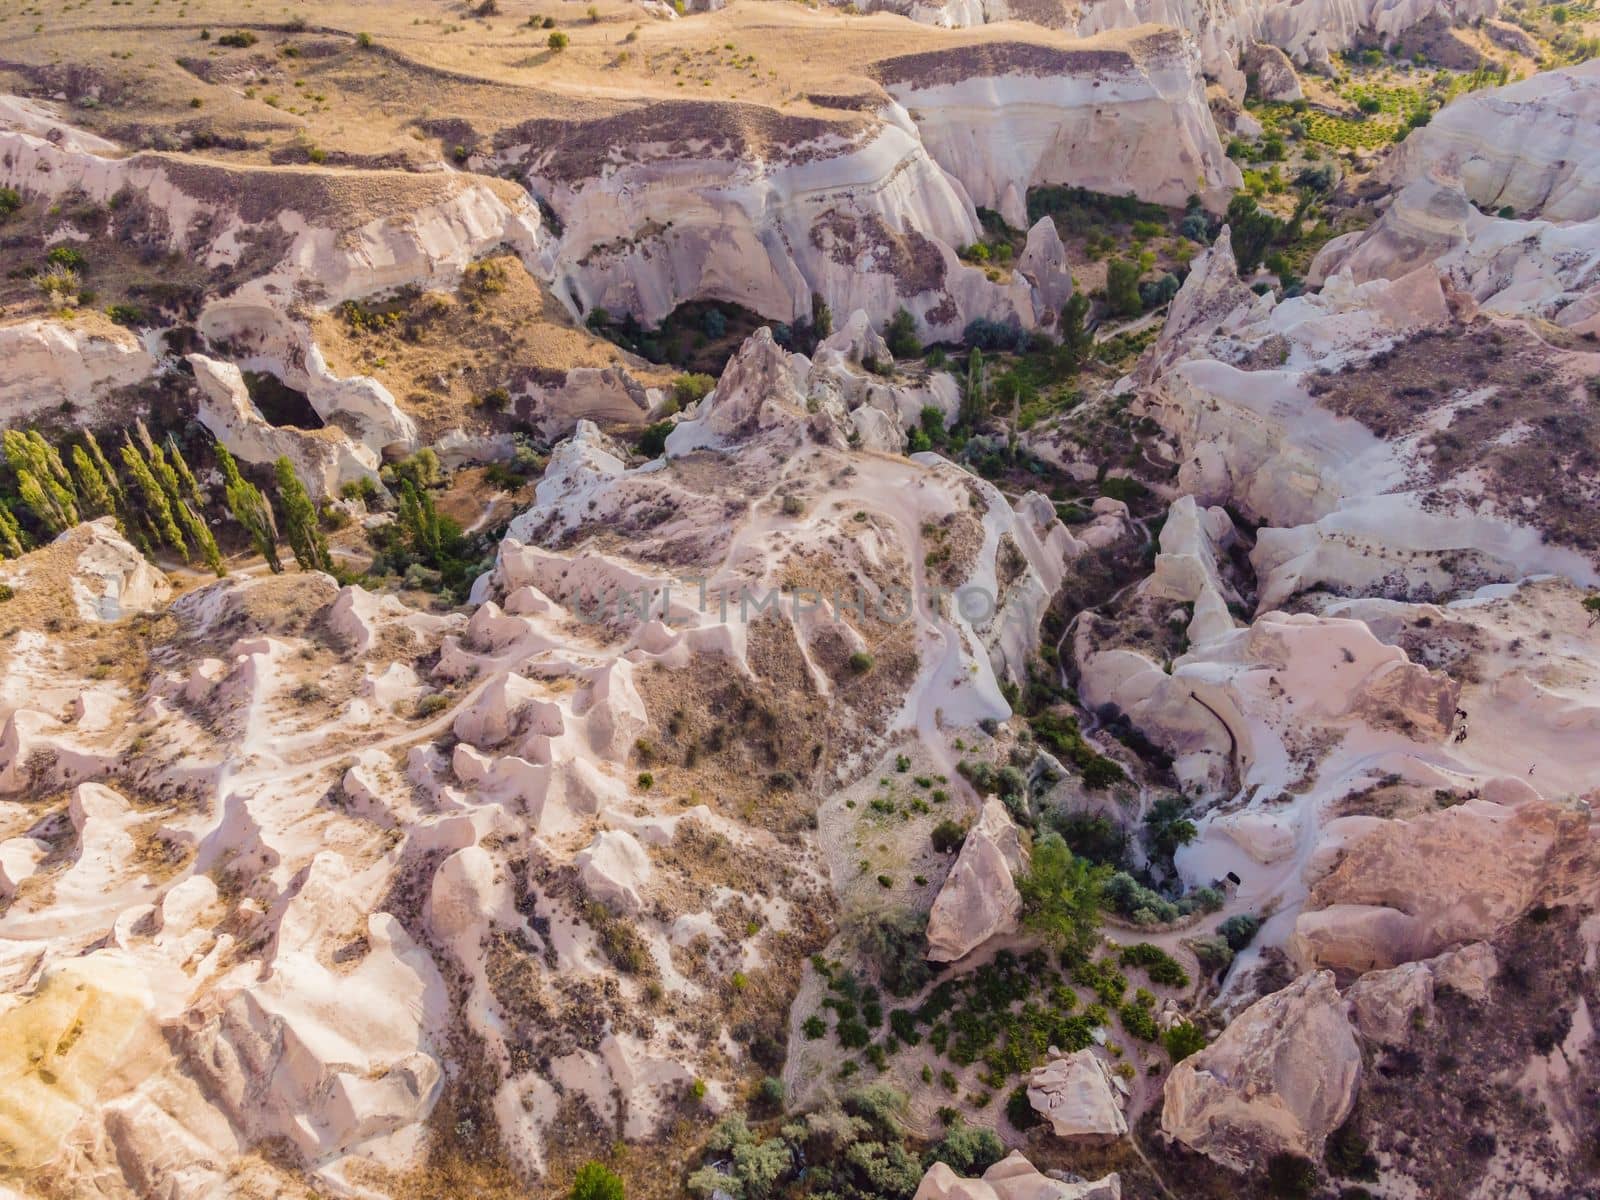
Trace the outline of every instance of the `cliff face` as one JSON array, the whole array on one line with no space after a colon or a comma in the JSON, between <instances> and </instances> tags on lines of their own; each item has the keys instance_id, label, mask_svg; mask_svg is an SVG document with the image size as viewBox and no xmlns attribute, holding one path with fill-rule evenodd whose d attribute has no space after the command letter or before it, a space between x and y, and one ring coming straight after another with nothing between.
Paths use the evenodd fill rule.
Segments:
<instances>
[{"instance_id":1,"label":"cliff face","mask_svg":"<svg viewBox=\"0 0 1600 1200\"><path fill-rule=\"evenodd\" d=\"M1253 42L1265 42L1283 49L1300 66L1328 67L1333 52L1348 48L1363 31L1391 38L1435 15L1464 22L1498 13L1498 0L1313 0L1309 4L1276 0L1090 0L1086 3L1038 3L1026 0L878 0L862 6L871 10L898 12L925 23L957 28L1009 20L1026 20L1087 35L1156 23L1191 33L1199 48L1206 73L1241 94L1245 80L1237 65L1241 54Z\"/></svg>"},{"instance_id":2,"label":"cliff face","mask_svg":"<svg viewBox=\"0 0 1600 1200\"><path fill-rule=\"evenodd\" d=\"M1549 72L1509 86L1471 94L1443 109L1435 120L1406 139L1380 171L1380 177L1397 190L1382 218L1368 229L1330 241L1314 262L1310 278L1319 282L1342 271L1359 281L1396 277L1426 262L1442 273L1454 287L1488 311L1545 318L1579 333L1600 330L1600 148L1592 133L1600 119L1600 61Z\"/></svg>"},{"instance_id":3,"label":"cliff face","mask_svg":"<svg viewBox=\"0 0 1600 1200\"><path fill-rule=\"evenodd\" d=\"M814 292L839 313L861 308L878 322L905 305L930 337L952 338L978 316L1035 326L1044 314L1024 281L997 284L956 258L954 250L982 236L973 206L997 207L1013 225L1026 226L1026 190L1042 184L1074 184L1179 205L1194 191L1216 204L1241 178L1220 144L1204 100L1199 57L1191 42L1167 30L1078 49L1003 43L887 59L873 69L892 100L871 116L851 115L834 120L781 118L739 105L655 105L567 129L557 141L547 121L509 132L493 164L514 168L553 209L562 227L549 261L556 289L581 312L600 307L653 325L686 300L734 301L775 320L792 321L808 314Z\"/></svg>"},{"instance_id":4,"label":"cliff face","mask_svg":"<svg viewBox=\"0 0 1600 1200\"><path fill-rule=\"evenodd\" d=\"M0 184L31 200L82 197L106 206L111 214L107 237L123 238L132 231L210 270L216 285L195 315L194 328L215 344L227 346L238 367L269 372L306 397L331 428L314 440L316 455L291 454L309 487L320 494L376 462L385 446L416 448L418 428L383 385L366 376L336 377L312 339L301 307L309 302L327 305L407 285L426 287L448 284L474 259L504 244L535 260L541 239L538 210L512 187L480 178L365 171L331 175L300 169L242 168L155 153L115 159L77 148L71 136L54 140L15 130L0 133ZM0 339L16 348L20 370L16 381L0 385L0 402L37 408L68 384L83 393L139 382L155 369L156 361L125 330L90 331L35 321L0 333ZM216 421L221 441L247 461L259 461L263 448L291 437L278 430L262 441L258 419ZM333 471L308 466L323 459L343 464Z\"/></svg>"},{"instance_id":5,"label":"cliff face","mask_svg":"<svg viewBox=\"0 0 1600 1200\"><path fill-rule=\"evenodd\" d=\"M964 187L974 204L998 210L1016 227L1027 224L1026 191L1039 185L1065 183L1176 206L1196 192L1212 207L1225 206L1227 194L1241 182L1238 169L1225 155L1206 104L1199 51L1194 42L1170 30L1142 32L1128 53L1052 52L1019 43L971 47L962 62L941 66L934 54L892 59L880 65L885 86L914 122L931 157Z\"/></svg>"},{"instance_id":6,"label":"cliff face","mask_svg":"<svg viewBox=\"0 0 1600 1200\"><path fill-rule=\"evenodd\" d=\"M1567 222L1600 218L1600 146L1593 133L1600 120L1600 59L1577 66L1542 73L1509 86L1472 93L1445 107L1434 120L1401 143L1379 174L1384 181L1399 187L1426 178L1458 185L1471 201L1487 209L1511 208L1518 217Z\"/></svg>"},{"instance_id":7,"label":"cliff face","mask_svg":"<svg viewBox=\"0 0 1600 1200\"><path fill-rule=\"evenodd\" d=\"M862 307L880 318L906 302L929 329L950 335L974 315L1005 316L1017 307L987 286L980 272L961 265L950 248L975 240L980 232L969 202L930 158L913 129L886 122L871 129L832 132L803 144L739 153L741 148L696 140L672 152L665 143L635 149L661 151L644 162L591 161L578 168L530 145L507 146L500 159L522 165L529 187L550 202L563 227L552 261L556 288L582 313L600 307L654 325L685 300L712 299L738 303L775 320L792 321L810 312L812 292L821 293L838 312Z\"/></svg>"}]
</instances>

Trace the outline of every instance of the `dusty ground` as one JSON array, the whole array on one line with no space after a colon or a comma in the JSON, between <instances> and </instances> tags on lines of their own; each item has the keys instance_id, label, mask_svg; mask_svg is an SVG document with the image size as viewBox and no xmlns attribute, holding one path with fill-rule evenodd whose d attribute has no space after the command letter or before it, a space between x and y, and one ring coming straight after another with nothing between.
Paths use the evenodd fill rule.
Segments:
<instances>
[{"instance_id":1,"label":"dusty ground","mask_svg":"<svg viewBox=\"0 0 1600 1200\"><path fill-rule=\"evenodd\" d=\"M676 21L652 20L633 5L606 0L581 12L576 4L493 0L494 15L472 17L463 6L404 0L399 3L224 3L208 0L122 5L111 0L87 0L69 8L12 9L0 17L0 84L24 94L65 94L72 122L132 146L204 149L208 154L257 162L300 162L413 168L454 161L500 129L546 115L567 121L609 115L654 98L750 103L787 114L845 121L882 92L865 68L880 58L948 47L953 36L973 44L1015 39L1063 46L1067 38L1034 24L1013 22L950 33L890 15L852 16L830 7L746 3ZM245 47L223 46L220 37L243 31L257 39ZM551 31L567 34L571 44L557 53L547 46ZM1112 33L1093 44L1119 45L1125 35Z\"/></svg>"}]
</instances>

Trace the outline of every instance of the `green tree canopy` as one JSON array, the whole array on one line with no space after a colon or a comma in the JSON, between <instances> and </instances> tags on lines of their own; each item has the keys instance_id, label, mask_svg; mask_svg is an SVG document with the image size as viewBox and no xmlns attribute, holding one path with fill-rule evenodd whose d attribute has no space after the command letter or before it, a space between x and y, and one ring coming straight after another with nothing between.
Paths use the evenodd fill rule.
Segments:
<instances>
[{"instance_id":1,"label":"green tree canopy","mask_svg":"<svg viewBox=\"0 0 1600 1200\"><path fill-rule=\"evenodd\" d=\"M1103 886L1111 871L1074 855L1059 834L1048 832L1038 838L1034 845L1030 869L1016 881L1023 903L1023 925L1065 951L1082 954L1092 949L1098 937L1098 917Z\"/></svg>"}]
</instances>

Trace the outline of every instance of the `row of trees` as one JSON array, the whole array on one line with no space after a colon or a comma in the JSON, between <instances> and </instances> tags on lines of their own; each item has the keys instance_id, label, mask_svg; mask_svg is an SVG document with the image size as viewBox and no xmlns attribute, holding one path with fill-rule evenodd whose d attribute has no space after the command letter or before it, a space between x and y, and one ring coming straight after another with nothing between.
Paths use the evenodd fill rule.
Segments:
<instances>
[{"instance_id":1,"label":"row of trees","mask_svg":"<svg viewBox=\"0 0 1600 1200\"><path fill-rule=\"evenodd\" d=\"M0 504L0 557L18 557L40 538L53 538L82 521L111 515L122 533L150 558L163 547L189 562L201 561L220 578L226 574L221 552L206 516L209 501L174 438L157 441L140 420L116 450L120 473L92 431L85 431L64 452L37 430L6 430L0 440L13 482L14 501ZM333 562L315 504L285 457L275 463L276 492L283 534L302 570L332 570ZM280 533L279 518L259 488L245 479L226 447L212 447L224 481L222 503L275 574L283 569L277 550Z\"/></svg>"}]
</instances>

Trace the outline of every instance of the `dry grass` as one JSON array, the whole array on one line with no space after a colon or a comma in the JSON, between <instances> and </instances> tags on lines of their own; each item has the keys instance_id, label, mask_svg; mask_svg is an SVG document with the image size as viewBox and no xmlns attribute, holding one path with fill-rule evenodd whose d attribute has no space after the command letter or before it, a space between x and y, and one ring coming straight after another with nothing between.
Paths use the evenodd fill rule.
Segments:
<instances>
[{"instance_id":1,"label":"dry grass","mask_svg":"<svg viewBox=\"0 0 1600 1200\"><path fill-rule=\"evenodd\" d=\"M1534 526L1551 542L1577 549L1600 563L1600 411L1587 383L1600 369L1600 354L1559 351L1525 328L1482 320L1440 332L1427 331L1356 369L1312 379L1311 390L1325 409L1360 421L1379 437L1394 439L1422 433L1416 471L1439 503L1488 504L1501 513Z\"/></svg>"},{"instance_id":2,"label":"dry grass","mask_svg":"<svg viewBox=\"0 0 1600 1200\"><path fill-rule=\"evenodd\" d=\"M498 14L482 19L418 0L375 5L349 0L290 7L189 0L177 10L86 0L73 8L10 9L0 16L0 86L28 95L67 94L70 120L130 146L188 149L253 162L305 162L314 153L329 165L416 167L486 144L498 131L542 116L567 121L604 117L659 100L719 101L849 126L882 97L876 62L895 56L897 80L948 69L1033 69L1039 62L1139 55L1144 39L1118 32L1082 42L1034 25L1014 23L956 31L933 29L892 15L852 16L827 6L735 3L718 12L672 22L651 20L623 0L604 0L596 22L553 0L500 0ZM549 16L571 44L558 54L547 47L548 31L528 22ZM970 48L948 68L912 56L940 53L956 43ZM258 39L248 48L225 48L217 37L244 28Z\"/></svg>"},{"instance_id":3,"label":"dry grass","mask_svg":"<svg viewBox=\"0 0 1600 1200\"><path fill-rule=\"evenodd\" d=\"M621 366L648 387L669 383L672 372L648 365L578 326L513 254L491 255L454 293L412 291L360 306L369 319L354 321L337 311L319 314L313 321L313 335L336 375L370 374L384 384L430 438L452 427L474 433L490 432L533 415L525 398L505 412L483 402L498 387L514 396L531 386L557 385L571 368Z\"/></svg>"}]
</instances>

